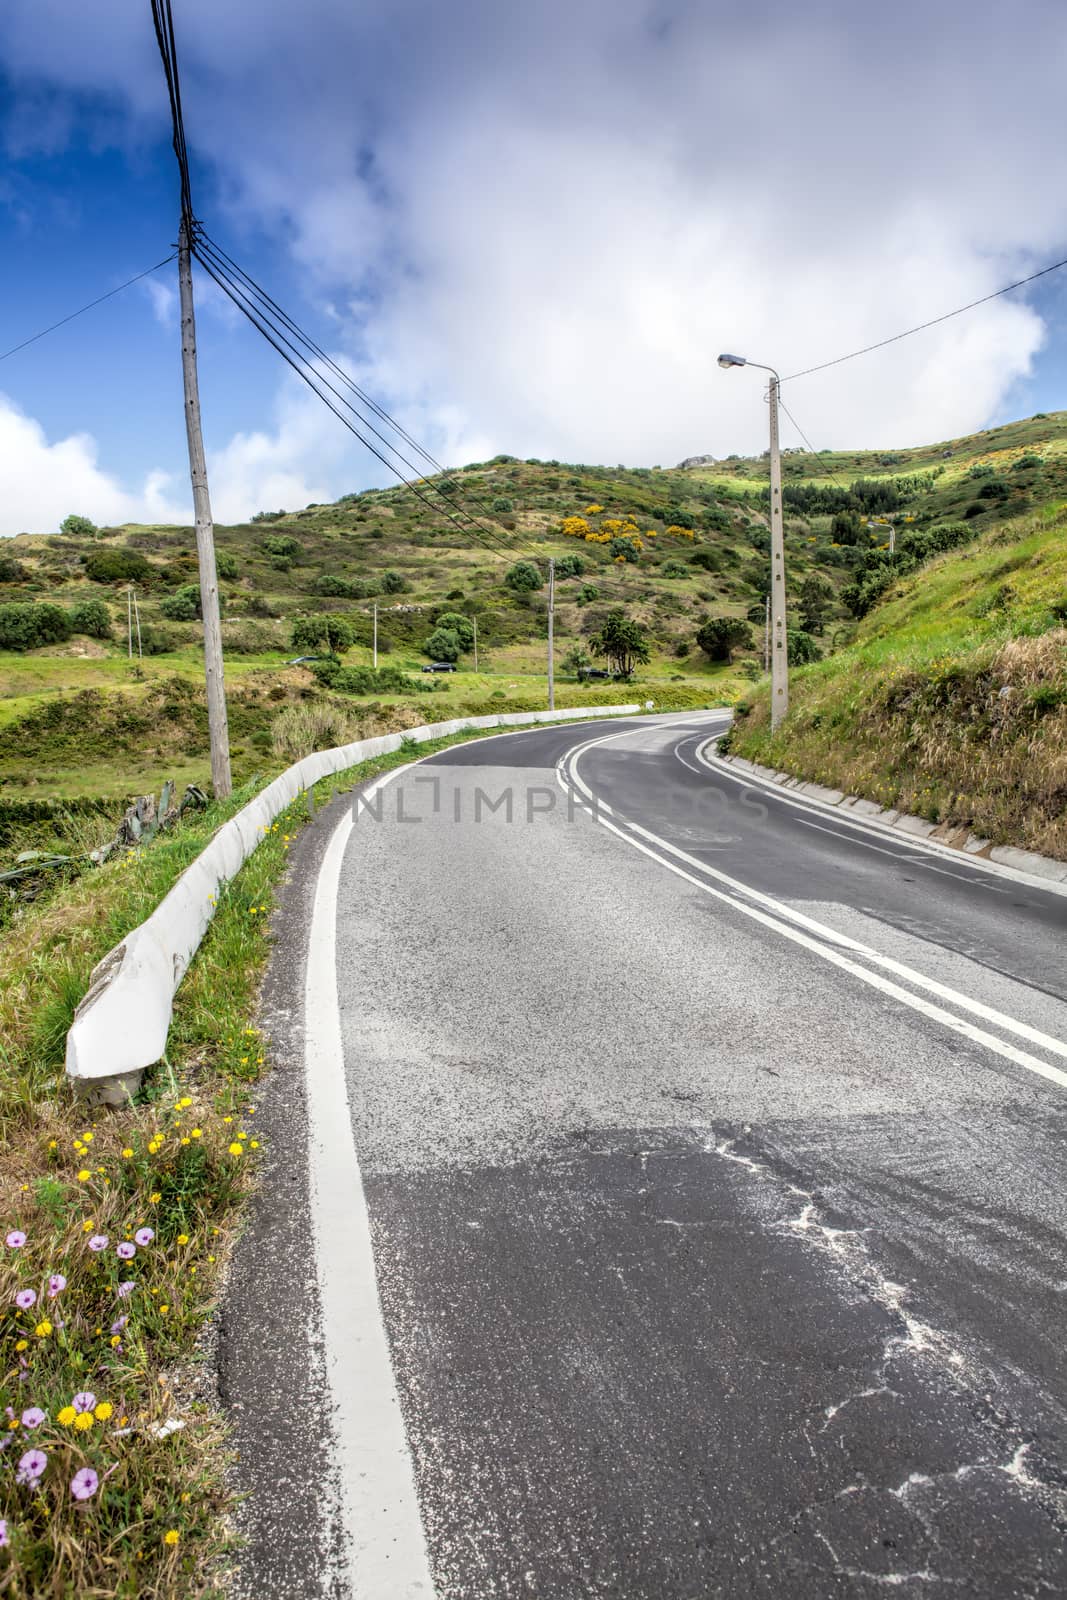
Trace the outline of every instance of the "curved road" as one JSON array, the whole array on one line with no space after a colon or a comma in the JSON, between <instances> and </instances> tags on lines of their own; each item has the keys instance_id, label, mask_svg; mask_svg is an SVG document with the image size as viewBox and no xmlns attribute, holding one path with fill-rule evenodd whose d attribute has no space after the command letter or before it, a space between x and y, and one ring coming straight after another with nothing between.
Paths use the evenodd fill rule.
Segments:
<instances>
[{"instance_id":1,"label":"curved road","mask_svg":"<svg viewBox=\"0 0 1067 1600\"><path fill-rule=\"evenodd\" d=\"M315 931L308 998L313 1223L326 1264L324 1335L344 1467L337 1577L308 1578L313 1530L302 1520L291 1573L277 1553L287 1516L315 1517L298 1493L267 1514L270 1449L246 1438L253 1501L247 1592L441 1596L441 1600L730 1597L1045 1596L1067 1591L1064 1134L1067 1129L1067 894L751 785L715 761L707 742L727 718L710 713L533 730L458 746L405 770L370 795L336 852L336 951L328 898L328 987L315 988ZM235 1403L253 1407L255 1356L232 1336ZM351 1238L327 1219L344 1215L342 1143L358 1157ZM375 1315L375 1278L385 1336L368 1355L362 1323ZM275 1002L304 976L298 962L275 979ZM320 1099L333 1049L340 1099Z\"/></svg>"}]
</instances>

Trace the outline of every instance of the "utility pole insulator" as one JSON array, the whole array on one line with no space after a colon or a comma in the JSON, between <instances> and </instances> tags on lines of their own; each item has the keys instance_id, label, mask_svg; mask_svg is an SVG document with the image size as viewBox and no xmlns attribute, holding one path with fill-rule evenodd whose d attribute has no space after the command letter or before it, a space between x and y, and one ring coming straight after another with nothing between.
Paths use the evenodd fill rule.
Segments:
<instances>
[{"instance_id":1,"label":"utility pole insulator","mask_svg":"<svg viewBox=\"0 0 1067 1600\"><path fill-rule=\"evenodd\" d=\"M216 800L227 798L232 790L218 585L214 543L214 533L201 424L196 357L196 341L191 264L191 242L187 217L183 217L180 229L178 255L185 415L196 533L203 631L212 782Z\"/></svg>"}]
</instances>

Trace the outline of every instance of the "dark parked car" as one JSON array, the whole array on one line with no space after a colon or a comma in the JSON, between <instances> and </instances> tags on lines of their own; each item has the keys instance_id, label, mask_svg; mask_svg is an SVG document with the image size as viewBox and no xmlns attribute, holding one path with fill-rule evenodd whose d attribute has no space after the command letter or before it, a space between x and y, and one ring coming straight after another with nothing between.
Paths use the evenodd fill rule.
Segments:
<instances>
[{"instance_id":1,"label":"dark parked car","mask_svg":"<svg viewBox=\"0 0 1067 1600\"><path fill-rule=\"evenodd\" d=\"M579 679L612 679L615 675L609 670L590 667L586 668L579 668L577 675Z\"/></svg>"},{"instance_id":2,"label":"dark parked car","mask_svg":"<svg viewBox=\"0 0 1067 1600\"><path fill-rule=\"evenodd\" d=\"M456 668L454 663L446 662L432 662L422 667L423 673L451 672L455 672Z\"/></svg>"}]
</instances>

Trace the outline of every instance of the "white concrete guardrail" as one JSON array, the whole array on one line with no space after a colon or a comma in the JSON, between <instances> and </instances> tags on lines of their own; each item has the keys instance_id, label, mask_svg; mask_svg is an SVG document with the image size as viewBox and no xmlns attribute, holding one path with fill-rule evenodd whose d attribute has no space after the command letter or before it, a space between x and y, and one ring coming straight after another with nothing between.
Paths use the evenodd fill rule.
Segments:
<instances>
[{"instance_id":1,"label":"white concrete guardrail","mask_svg":"<svg viewBox=\"0 0 1067 1600\"><path fill-rule=\"evenodd\" d=\"M220 828L211 842L181 875L150 917L127 935L93 970L89 989L78 1006L66 1042L66 1074L96 1101L120 1105L137 1086L143 1071L164 1056L172 1014L173 997L209 925L221 887L233 878L264 836L266 829L296 798L320 780L400 748L404 740L423 742L465 731L614 715L631 715L652 707L646 706L581 707L557 712L507 713L431 724L314 753L288 768Z\"/></svg>"}]
</instances>

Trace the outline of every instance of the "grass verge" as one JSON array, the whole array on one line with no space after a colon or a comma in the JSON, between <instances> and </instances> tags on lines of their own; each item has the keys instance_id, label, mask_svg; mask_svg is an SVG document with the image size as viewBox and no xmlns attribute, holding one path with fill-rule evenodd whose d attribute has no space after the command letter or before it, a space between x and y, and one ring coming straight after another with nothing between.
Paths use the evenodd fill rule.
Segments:
<instances>
[{"instance_id":1,"label":"grass verge","mask_svg":"<svg viewBox=\"0 0 1067 1600\"><path fill-rule=\"evenodd\" d=\"M115 1113L81 1108L62 1075L65 1034L94 964L153 908L222 823L256 793L252 783L229 800L58 892L44 907L27 907L0 939L0 1357L3 1382L0 1454L0 1594L7 1600L132 1597L172 1600L224 1591L230 1543L226 1429L209 1396L198 1395L195 1357L258 1163L254 1088L266 1065L266 1046L254 1019L259 980L270 949L269 919L290 843L311 813L302 797L280 817L238 875L222 890L211 927L176 997L167 1061L149 1073L136 1102ZM478 730L399 749L316 785L316 802L400 764L498 730Z\"/></svg>"}]
</instances>

